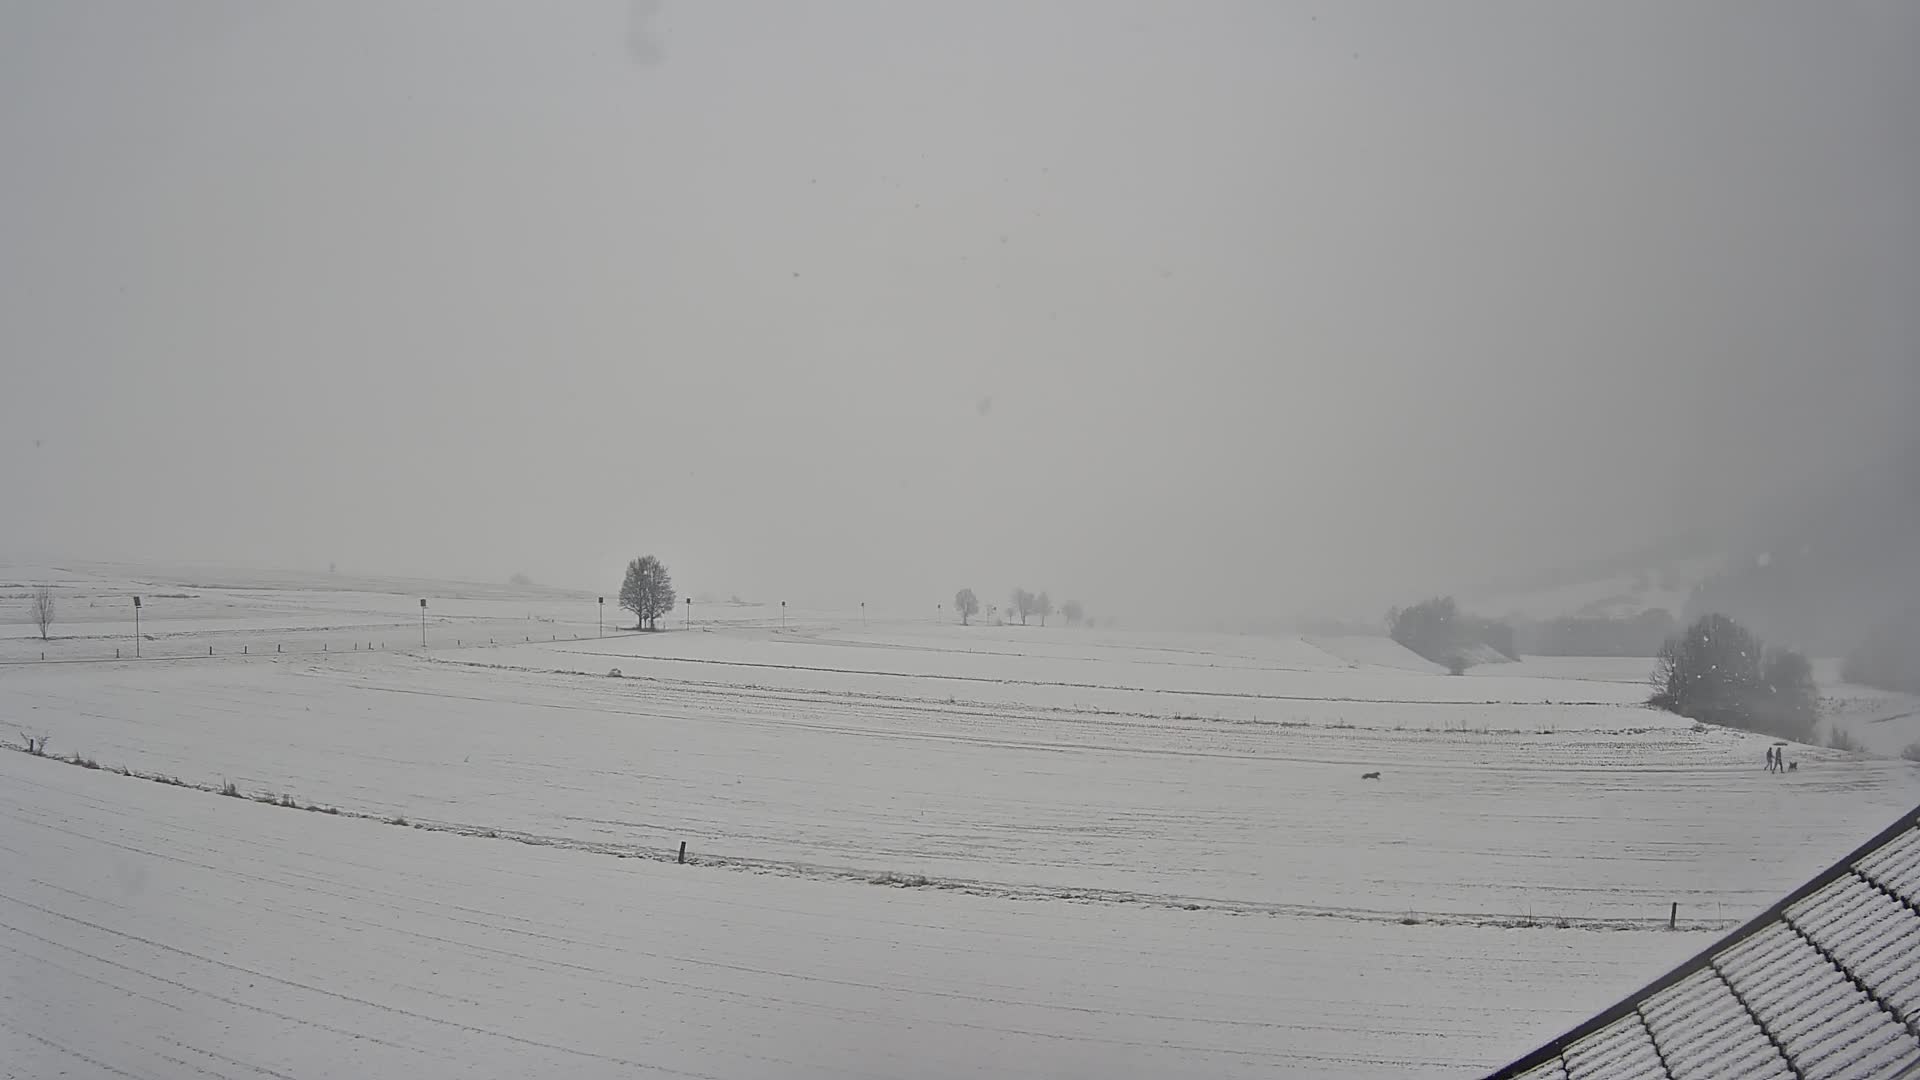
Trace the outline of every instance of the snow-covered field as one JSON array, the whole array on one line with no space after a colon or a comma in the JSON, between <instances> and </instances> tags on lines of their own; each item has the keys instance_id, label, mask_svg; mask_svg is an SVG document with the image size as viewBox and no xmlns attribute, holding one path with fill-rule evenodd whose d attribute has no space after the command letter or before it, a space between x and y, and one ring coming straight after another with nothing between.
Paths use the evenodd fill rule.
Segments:
<instances>
[{"instance_id":1,"label":"snow-covered field","mask_svg":"<svg viewBox=\"0 0 1920 1080\"><path fill-rule=\"evenodd\" d=\"M1514 1054L1660 973L1920 800L1920 770L1900 762L1795 746L1796 773L1762 772L1763 738L1691 725L1638 707L1645 681L1615 661L1530 661L1452 678L1382 641L941 624L828 612L695 604L692 630L597 637L592 597L545 589L69 570L64 607L114 608L133 587L168 594L156 659L114 661L112 619L80 620L40 655L9 600L0 674L0 736L48 736L53 755L83 754L102 769L0 753L0 1064L17 1076L527 1076L1388 1075L1470 1073ZM239 793L341 812L306 812L215 794L230 781ZM428 647L420 647L417 595L430 595Z\"/></svg>"}]
</instances>

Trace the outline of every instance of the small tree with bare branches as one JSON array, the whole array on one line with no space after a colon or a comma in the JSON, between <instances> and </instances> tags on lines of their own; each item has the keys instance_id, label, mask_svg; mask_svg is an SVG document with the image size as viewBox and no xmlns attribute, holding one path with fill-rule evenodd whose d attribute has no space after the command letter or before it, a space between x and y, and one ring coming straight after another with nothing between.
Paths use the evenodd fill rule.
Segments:
<instances>
[{"instance_id":1,"label":"small tree with bare branches","mask_svg":"<svg viewBox=\"0 0 1920 1080\"><path fill-rule=\"evenodd\" d=\"M51 589L45 585L34 589L31 598L32 619L43 640L49 639L50 628L55 620L55 602Z\"/></svg>"},{"instance_id":2,"label":"small tree with bare branches","mask_svg":"<svg viewBox=\"0 0 1920 1080\"><path fill-rule=\"evenodd\" d=\"M963 625L967 625L971 617L979 613L980 609L979 601L971 588L962 588L956 594L954 600L954 608L961 616Z\"/></svg>"}]
</instances>

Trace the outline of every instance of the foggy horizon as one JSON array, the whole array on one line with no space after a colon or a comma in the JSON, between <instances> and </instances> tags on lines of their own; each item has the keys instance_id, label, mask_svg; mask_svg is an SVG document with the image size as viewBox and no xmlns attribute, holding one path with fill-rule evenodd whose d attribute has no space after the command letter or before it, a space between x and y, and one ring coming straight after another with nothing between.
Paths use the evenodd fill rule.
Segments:
<instances>
[{"instance_id":1,"label":"foggy horizon","mask_svg":"<svg viewBox=\"0 0 1920 1080\"><path fill-rule=\"evenodd\" d=\"M1 555L11 558L216 563L550 584L613 593L627 559L655 552L684 592L908 609L970 586L989 604L1019 585L1143 623L1373 612L1420 595L1616 557L1693 535L1731 539L1849 487L1913 491L1906 426L1920 400L1920 141L1915 138L1920 10L1908 5L1611 5L1574 9L1129 4L720 6L605 2L552 8L447 3L289 7L19 3L0 13L0 364Z\"/></svg>"}]
</instances>

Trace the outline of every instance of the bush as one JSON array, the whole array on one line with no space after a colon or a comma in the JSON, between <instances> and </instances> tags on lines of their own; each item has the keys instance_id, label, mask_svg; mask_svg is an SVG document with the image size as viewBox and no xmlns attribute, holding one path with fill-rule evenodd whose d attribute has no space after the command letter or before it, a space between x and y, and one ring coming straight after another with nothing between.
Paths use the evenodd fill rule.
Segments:
<instances>
[{"instance_id":1,"label":"bush","mask_svg":"<svg viewBox=\"0 0 1920 1080\"><path fill-rule=\"evenodd\" d=\"M223 785L219 792L220 795L231 797L240 797L241 793L233 782L227 780Z\"/></svg>"},{"instance_id":2,"label":"bush","mask_svg":"<svg viewBox=\"0 0 1920 1080\"><path fill-rule=\"evenodd\" d=\"M1456 655L1447 660L1446 665L1451 676L1463 676L1471 665L1470 661L1463 657Z\"/></svg>"},{"instance_id":3,"label":"bush","mask_svg":"<svg viewBox=\"0 0 1920 1080\"><path fill-rule=\"evenodd\" d=\"M1916 762L1920 762L1920 740L1904 748L1901 755L1905 760Z\"/></svg>"},{"instance_id":4,"label":"bush","mask_svg":"<svg viewBox=\"0 0 1920 1080\"><path fill-rule=\"evenodd\" d=\"M1830 729L1826 745L1831 749L1851 753L1865 753L1865 748L1857 739L1842 729L1835 727Z\"/></svg>"},{"instance_id":5,"label":"bush","mask_svg":"<svg viewBox=\"0 0 1920 1080\"><path fill-rule=\"evenodd\" d=\"M1806 743L1813 737L1817 715L1818 696L1809 661L1796 651L1766 649L1750 631L1722 614L1702 616L1683 633L1663 644L1654 676L1656 690L1649 700L1650 705L1694 719Z\"/></svg>"}]
</instances>

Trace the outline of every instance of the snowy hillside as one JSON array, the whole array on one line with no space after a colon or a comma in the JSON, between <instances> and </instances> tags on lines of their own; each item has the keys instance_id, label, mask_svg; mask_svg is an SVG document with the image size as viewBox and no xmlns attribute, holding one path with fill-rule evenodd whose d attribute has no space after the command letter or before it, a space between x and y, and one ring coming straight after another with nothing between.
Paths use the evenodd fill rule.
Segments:
<instances>
[{"instance_id":1,"label":"snowy hillside","mask_svg":"<svg viewBox=\"0 0 1920 1080\"><path fill-rule=\"evenodd\" d=\"M1531 660L1452 678L1385 639L1303 639L872 620L858 614L695 604L689 630L601 635L590 599L426 583L333 590L251 576L151 602L147 659L113 659L132 629L102 617L44 644L14 628L0 646L0 727L102 767L0 752L0 837L15 871L0 888L0 935L31 992L0 1001L0 1058L30 1074L527 1076L1472 1075L1633 988L1920 800L1920 771L1900 762L1794 746L1792 775L1762 772L1763 740L1642 709L1645 687L1621 661ZM68 595L117 608L134 579L74 577ZM416 592L431 596L424 648Z\"/></svg>"}]
</instances>

